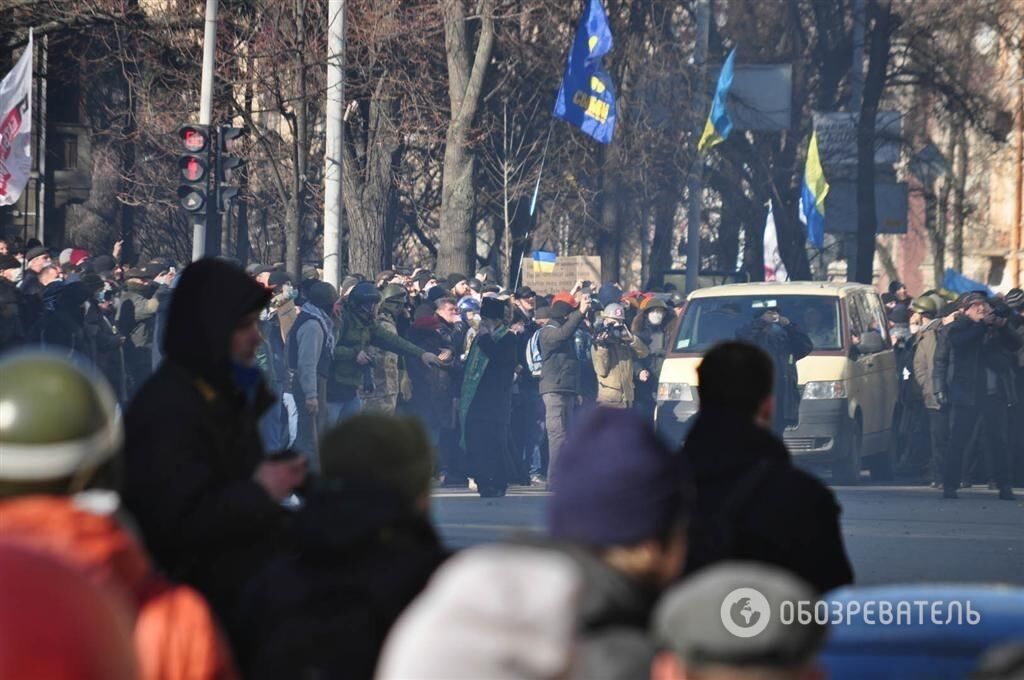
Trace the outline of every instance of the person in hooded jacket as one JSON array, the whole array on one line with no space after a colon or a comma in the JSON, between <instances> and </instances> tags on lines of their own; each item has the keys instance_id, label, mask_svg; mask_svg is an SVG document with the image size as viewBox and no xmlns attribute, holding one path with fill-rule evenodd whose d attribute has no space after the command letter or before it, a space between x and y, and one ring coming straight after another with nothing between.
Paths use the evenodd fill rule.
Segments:
<instances>
[{"instance_id":1,"label":"person in hooded jacket","mask_svg":"<svg viewBox=\"0 0 1024 680\"><path fill-rule=\"evenodd\" d=\"M102 285L93 274L92 277L97 281L56 282L48 286L44 300L46 304L46 310L33 332L32 337L44 347L61 347L70 352L76 352L84 355L94 362L96 358L95 347L86 329L85 305Z\"/></svg>"},{"instance_id":2,"label":"person in hooded jacket","mask_svg":"<svg viewBox=\"0 0 1024 680\"><path fill-rule=\"evenodd\" d=\"M807 334L776 308L769 308L737 332L737 339L753 344L763 350L772 360L774 368L774 382L773 394L775 401L774 420L772 426L773 431L781 437L786 427L798 424L800 396L796 363L813 351L813 343Z\"/></svg>"},{"instance_id":3,"label":"person in hooded jacket","mask_svg":"<svg viewBox=\"0 0 1024 680\"><path fill-rule=\"evenodd\" d=\"M319 470L318 448L319 434L326 422L326 391L329 378L335 338L335 323L331 312L339 297L336 289L332 284L316 280L307 289L307 298L290 330L286 346L288 357L288 366L292 375L291 392L294 396L298 412L294 449L307 457L313 471Z\"/></svg>"},{"instance_id":4,"label":"person in hooded jacket","mask_svg":"<svg viewBox=\"0 0 1024 680\"><path fill-rule=\"evenodd\" d=\"M685 574L692 574L711 564L729 560L753 560L785 568L804 579L820 593L853 582L853 574L845 549L839 523L840 508L832 492L817 478L793 465L789 452L773 430L773 362L762 350L745 342L724 342L710 349L697 370L700 408L680 455L689 470L696 494L696 506L689 534L689 547Z\"/></svg>"},{"instance_id":5,"label":"person in hooded jacket","mask_svg":"<svg viewBox=\"0 0 1024 680\"><path fill-rule=\"evenodd\" d=\"M633 334L641 340L649 349L649 355L635 362L635 398L636 408L644 415L653 421L656 404L658 383L662 365L672 340L672 328L675 318L665 302L658 297L648 297L640 304L640 311L633 323Z\"/></svg>"},{"instance_id":6,"label":"person in hooded jacket","mask_svg":"<svg viewBox=\"0 0 1024 680\"><path fill-rule=\"evenodd\" d=\"M297 512L294 525L295 549L273 561L249 584L239 611L240 627L245 630L242 647L247 678L274 680L282 678L371 678L385 637L398 616L426 585L432 573L447 556L431 523L428 510L434 457L425 433L416 420L368 412L353 417L325 434L322 445L323 474L311 488L304 507Z\"/></svg>"},{"instance_id":7,"label":"person in hooded jacket","mask_svg":"<svg viewBox=\"0 0 1024 680\"><path fill-rule=\"evenodd\" d=\"M374 392L361 395L367 409L393 415L396 411L401 379L402 367L400 358L397 354L372 345L368 353L373 361ZM377 320L382 328L393 335L402 337L399 330L400 319L405 316L408 295L404 287L394 284L388 284L382 288L382 299L378 309Z\"/></svg>"},{"instance_id":8,"label":"person in hooded jacket","mask_svg":"<svg viewBox=\"0 0 1024 680\"><path fill-rule=\"evenodd\" d=\"M286 513L279 504L305 481L305 459L266 460L258 429L258 419L271 402L254 357L260 340L258 318L270 295L236 266L214 259L201 259L185 268L171 302L164 344L164 361L131 402L125 415L125 499L158 563L173 577L195 586L205 595L224 620L230 620L242 585L278 548L284 536Z\"/></svg>"}]
</instances>

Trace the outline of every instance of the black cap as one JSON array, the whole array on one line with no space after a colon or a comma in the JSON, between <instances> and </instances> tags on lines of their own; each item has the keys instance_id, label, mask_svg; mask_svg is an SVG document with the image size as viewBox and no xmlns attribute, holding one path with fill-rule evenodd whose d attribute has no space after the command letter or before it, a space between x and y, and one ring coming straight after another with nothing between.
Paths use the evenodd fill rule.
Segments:
<instances>
[{"instance_id":1,"label":"black cap","mask_svg":"<svg viewBox=\"0 0 1024 680\"><path fill-rule=\"evenodd\" d=\"M257 265L250 273L251 277L256 277L262 274L267 273L271 273L276 271L273 266L267 265Z\"/></svg>"},{"instance_id":2,"label":"black cap","mask_svg":"<svg viewBox=\"0 0 1024 680\"><path fill-rule=\"evenodd\" d=\"M292 278L287 272L279 271L273 271L268 280L268 285L272 287L282 286L286 283L292 283Z\"/></svg>"},{"instance_id":3,"label":"black cap","mask_svg":"<svg viewBox=\"0 0 1024 680\"><path fill-rule=\"evenodd\" d=\"M966 310L973 305L979 303L988 303L988 299L985 294L978 292L972 292L964 295L961 299L959 305L961 310Z\"/></svg>"},{"instance_id":4,"label":"black cap","mask_svg":"<svg viewBox=\"0 0 1024 680\"><path fill-rule=\"evenodd\" d=\"M480 314L481 318L499 320L504 319L506 306L502 301L496 298L491 298L487 297L482 299L481 304L481 309Z\"/></svg>"},{"instance_id":5,"label":"black cap","mask_svg":"<svg viewBox=\"0 0 1024 680\"><path fill-rule=\"evenodd\" d=\"M20 268L22 264L13 256L5 254L0 254L0 271L11 269Z\"/></svg>"},{"instance_id":6,"label":"black cap","mask_svg":"<svg viewBox=\"0 0 1024 680\"><path fill-rule=\"evenodd\" d=\"M536 297L536 293L528 286L524 286L517 290L514 295L516 299L530 299Z\"/></svg>"},{"instance_id":7,"label":"black cap","mask_svg":"<svg viewBox=\"0 0 1024 680\"><path fill-rule=\"evenodd\" d=\"M49 253L48 249L41 245L30 248L25 255L25 263L30 262L34 259L43 255L48 255Z\"/></svg>"}]
</instances>

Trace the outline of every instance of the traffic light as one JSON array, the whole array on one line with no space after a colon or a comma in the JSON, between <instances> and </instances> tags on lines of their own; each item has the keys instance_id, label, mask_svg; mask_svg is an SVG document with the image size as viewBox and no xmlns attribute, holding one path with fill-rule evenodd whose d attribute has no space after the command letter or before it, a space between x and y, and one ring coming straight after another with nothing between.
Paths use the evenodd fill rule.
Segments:
<instances>
[{"instance_id":1,"label":"traffic light","mask_svg":"<svg viewBox=\"0 0 1024 680\"><path fill-rule=\"evenodd\" d=\"M237 197L239 189L234 184L236 171L245 162L236 155L239 138L246 133L246 129L222 124L219 128L216 162L216 176L217 210L221 213L229 212L232 201Z\"/></svg>"},{"instance_id":2,"label":"traffic light","mask_svg":"<svg viewBox=\"0 0 1024 680\"><path fill-rule=\"evenodd\" d=\"M180 182L177 192L179 202L186 211L194 213L202 211L206 207L208 186L210 140L209 127L200 125L184 125L177 132L184 153L179 155L178 162Z\"/></svg>"}]
</instances>

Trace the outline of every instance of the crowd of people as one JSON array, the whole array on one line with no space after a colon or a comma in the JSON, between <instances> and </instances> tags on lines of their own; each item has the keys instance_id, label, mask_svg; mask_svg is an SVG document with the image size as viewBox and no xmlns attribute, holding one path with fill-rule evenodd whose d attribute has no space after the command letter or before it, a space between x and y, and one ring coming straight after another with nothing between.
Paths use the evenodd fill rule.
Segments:
<instances>
[{"instance_id":1,"label":"crowd of people","mask_svg":"<svg viewBox=\"0 0 1024 680\"><path fill-rule=\"evenodd\" d=\"M675 451L652 430L650 412L674 317L671 299L582 282L547 299L526 288L506 292L487 268L474 277L388 270L371 280L351 275L337 290L308 269L300 282L274 267L203 258L182 269L161 259L126 269L114 257L60 252L55 280L47 281L50 253L36 245L18 255L0 253L4 339L0 361L0 447L0 552L11 559L10 573L53 573L101 623L89 635L34 619L56 641L45 656L32 647L0 655L0 676L43 677L39 669L84 659L61 677L179 679L320 677L331 678L816 678L824 628L814 622L772 628L752 639L727 635L718 624L722 597L738 587L756 587L771 600L812 599L855 580L839 527L840 507L828 486L795 465L777 433L789 416L775 394L792 379L763 346L768 336L784 337L791 355L811 350L803 332L766 312L762 325L781 324L781 335L754 324L749 337L716 345L706 353L698 371L699 410L687 441ZM994 453L1004 444L1019 341L1013 311L1024 295L994 301L967 294L925 326L928 294L911 302L897 290L888 304L912 309L901 350L914 376L930 371L929 427L969 439L979 421ZM449 554L430 519L431 492L437 485L469 486L486 498L544 478L551 488L545 535ZM955 494L960 460L947 451L938 455L943 485ZM0 622L11 621L20 599L0 601ZM990 458L993 479L1004 480L1009 460Z\"/></svg>"},{"instance_id":2,"label":"crowd of people","mask_svg":"<svg viewBox=\"0 0 1024 680\"><path fill-rule=\"evenodd\" d=\"M296 450L319 470L318 442L323 431L364 410L419 417L440 457L437 474L444 487L474 486L482 496L502 496L509 485L547 484L553 450L557 456L576 411L594 404L638 410L650 418L654 414L659 370L664 358L679 298L666 294L623 292L617 285L580 282L571 290L543 296L524 286L513 292L499 285L494 268L486 267L473 277L457 274L442 277L425 270L382 272L371 278L356 274L346 277L337 290L312 266L305 267L299 280L275 266L252 264L244 271L268 295L255 326L263 337L256 350L257 363L272 402L260 421L259 434L267 451ZM128 404L162 361L171 292L177 289L180 269L170 258L156 258L129 268L119 261L119 245L112 255L91 256L85 249L66 249L58 255L37 244L9 254L0 242L0 313L9 319L0 338L0 349L26 344L69 350L90 358L113 386L119 403ZM194 311L212 304L211 315L220 314L229 292L214 288L191 300Z\"/></svg>"},{"instance_id":3,"label":"crowd of people","mask_svg":"<svg viewBox=\"0 0 1024 680\"><path fill-rule=\"evenodd\" d=\"M934 289L912 299L902 283L895 281L885 299L891 333L904 379L901 400L904 406L902 429L904 469L911 472L923 471L932 487L942 489L943 498L956 500L959 487L981 482L997 490L1001 500L1014 500L1013 485L1024 482L1024 439L1021 427L1024 403L1018 390L1024 388L1024 292L1014 288L1004 296L991 296L983 292L952 293Z\"/></svg>"}]
</instances>

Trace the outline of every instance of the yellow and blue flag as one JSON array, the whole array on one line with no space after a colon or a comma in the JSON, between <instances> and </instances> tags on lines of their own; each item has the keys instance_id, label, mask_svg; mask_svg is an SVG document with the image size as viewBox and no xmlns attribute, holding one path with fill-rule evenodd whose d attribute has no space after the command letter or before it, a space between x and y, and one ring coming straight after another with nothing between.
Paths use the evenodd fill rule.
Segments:
<instances>
[{"instance_id":1,"label":"yellow and blue flag","mask_svg":"<svg viewBox=\"0 0 1024 680\"><path fill-rule=\"evenodd\" d=\"M816 132L812 132L808 148L800 199L800 219L806 225L808 241L817 248L824 247L825 201L829 188L820 159Z\"/></svg>"},{"instance_id":2,"label":"yellow and blue flag","mask_svg":"<svg viewBox=\"0 0 1024 680\"><path fill-rule=\"evenodd\" d=\"M580 20L554 108L553 115L573 125L599 142L606 144L612 141L617 114L615 96L611 79L601 66L602 57L612 49L612 35L601 0L588 0L588 8Z\"/></svg>"},{"instance_id":3,"label":"yellow and blue flag","mask_svg":"<svg viewBox=\"0 0 1024 680\"><path fill-rule=\"evenodd\" d=\"M733 82L736 49L735 46L726 59L720 72L709 115L697 148L699 154L727 139L733 127L733 123L729 115L727 105L727 98Z\"/></svg>"},{"instance_id":4,"label":"yellow and blue flag","mask_svg":"<svg viewBox=\"0 0 1024 680\"><path fill-rule=\"evenodd\" d=\"M538 250L532 252L533 269L535 272L546 273L550 273L554 271L557 260L556 253L549 251Z\"/></svg>"}]
</instances>

